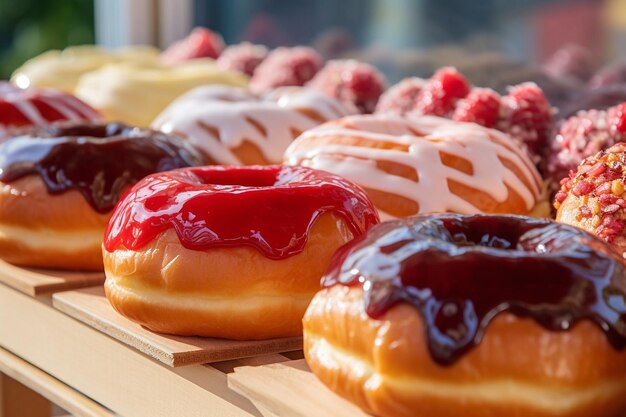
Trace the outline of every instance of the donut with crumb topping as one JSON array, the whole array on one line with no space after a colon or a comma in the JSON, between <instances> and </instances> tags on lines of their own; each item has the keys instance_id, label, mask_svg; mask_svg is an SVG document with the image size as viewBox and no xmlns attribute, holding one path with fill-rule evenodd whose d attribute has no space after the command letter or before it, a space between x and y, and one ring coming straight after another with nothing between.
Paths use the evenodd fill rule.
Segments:
<instances>
[{"instance_id":1,"label":"donut with crumb topping","mask_svg":"<svg viewBox=\"0 0 626 417\"><path fill-rule=\"evenodd\" d=\"M610 244L621 254L626 254L626 184L626 143L619 143L586 159L579 165L576 172L571 172L570 176L561 181L561 188L555 197L554 206L557 210L557 221L579 227L592 233Z\"/></svg>"}]
</instances>

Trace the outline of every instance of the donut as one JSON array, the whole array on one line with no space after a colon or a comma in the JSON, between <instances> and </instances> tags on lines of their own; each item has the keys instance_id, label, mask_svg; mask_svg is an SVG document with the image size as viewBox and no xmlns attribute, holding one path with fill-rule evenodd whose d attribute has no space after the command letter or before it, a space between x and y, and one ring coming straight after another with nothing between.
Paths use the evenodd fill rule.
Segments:
<instances>
[{"instance_id":1,"label":"donut","mask_svg":"<svg viewBox=\"0 0 626 417\"><path fill-rule=\"evenodd\" d=\"M578 111L575 115L570 117L562 123L549 151L544 159L543 173L552 180L552 187L554 192L558 191L560 181L567 177L571 171L575 172L584 159L593 156L598 152L609 148L613 145L626 140L626 101L605 110L590 109Z\"/></svg>"},{"instance_id":2,"label":"donut","mask_svg":"<svg viewBox=\"0 0 626 417\"><path fill-rule=\"evenodd\" d=\"M319 72L307 83L307 87L318 90L329 96L334 97L341 101L354 106L358 109L360 113L372 113L375 109L380 96L386 88L386 80L383 74L375 67L369 64L353 60L331 60L325 64Z\"/></svg>"},{"instance_id":3,"label":"donut","mask_svg":"<svg viewBox=\"0 0 626 417\"><path fill-rule=\"evenodd\" d=\"M209 166L183 169L152 175L139 182L118 204L105 233L103 252L106 278L105 289L108 300L120 314L156 332L180 335L191 335L243 340L251 340L302 335L302 315L319 287L320 279L336 249L378 222L376 210L360 188L338 176L301 167L267 166L232 167Z\"/></svg>"},{"instance_id":4,"label":"donut","mask_svg":"<svg viewBox=\"0 0 626 417\"><path fill-rule=\"evenodd\" d=\"M343 176L364 188L384 218L405 217L419 213L454 212L465 214L488 213L531 214L542 215L549 212L548 202L543 201L541 178L527 155L506 134L471 123L458 122L432 116L409 118L391 115L363 115L348 117L327 123L305 132L286 149L285 164L306 166L331 172Z\"/></svg>"},{"instance_id":5,"label":"donut","mask_svg":"<svg viewBox=\"0 0 626 417\"><path fill-rule=\"evenodd\" d=\"M609 244L622 256L626 256L626 196L625 192L626 172L626 143L620 142L582 161L575 171L571 171L570 176L562 180L560 190L555 196L556 220L560 222L581 228L595 235Z\"/></svg>"},{"instance_id":6,"label":"donut","mask_svg":"<svg viewBox=\"0 0 626 417\"><path fill-rule=\"evenodd\" d=\"M195 27L186 38L177 41L171 44L161 55L161 60L170 65L176 65L183 62L194 59L205 58L217 59L225 47L224 41L221 35L203 27Z\"/></svg>"},{"instance_id":7,"label":"donut","mask_svg":"<svg viewBox=\"0 0 626 417\"><path fill-rule=\"evenodd\" d=\"M0 82L0 140L6 139L18 128L33 126L43 126L56 121L96 121L100 119L99 113L85 103L70 94L59 90L30 88L26 89L21 89L7 82Z\"/></svg>"},{"instance_id":8,"label":"donut","mask_svg":"<svg viewBox=\"0 0 626 417\"><path fill-rule=\"evenodd\" d=\"M151 63L131 63L127 62L108 64L81 77L75 91L77 96L101 112L107 120L121 121L133 125L144 127L149 126L153 119L171 103L174 99L195 87L208 84L220 84L243 88L248 83L245 76L234 71L227 71L219 69L212 59L196 59L173 66Z\"/></svg>"},{"instance_id":9,"label":"donut","mask_svg":"<svg viewBox=\"0 0 626 417\"><path fill-rule=\"evenodd\" d=\"M541 87L533 82L524 82L508 88L508 94L501 96L493 89L472 87L466 77L453 67L445 67L436 71L430 79L408 78L393 86L382 95L376 109L376 113L406 115L431 115L450 118L457 121L472 122L490 128L494 128L509 135L516 143L530 153L535 162L539 163L542 155L552 138L554 125L553 110Z\"/></svg>"},{"instance_id":10,"label":"donut","mask_svg":"<svg viewBox=\"0 0 626 417\"><path fill-rule=\"evenodd\" d=\"M21 88L36 87L47 87L60 89L73 94L79 80L84 74L98 69L107 64L115 62L158 62L159 52L156 48L144 46L135 46L109 50L100 47L89 45L68 47L63 50L51 50L43 53L27 61L12 74L11 81Z\"/></svg>"},{"instance_id":11,"label":"donut","mask_svg":"<svg viewBox=\"0 0 626 417\"><path fill-rule=\"evenodd\" d=\"M103 270L101 249L102 237L114 206L120 197L131 186L146 175L164 170L203 164L202 156L181 139L169 137L162 133L115 124L73 122L52 125L12 138L0 145L0 258L14 264L35 267L80 270Z\"/></svg>"},{"instance_id":12,"label":"donut","mask_svg":"<svg viewBox=\"0 0 626 417\"><path fill-rule=\"evenodd\" d=\"M268 93L277 88L289 86L303 86L312 79L322 66L323 62L323 58L313 49L309 47L299 46L294 47L280 47L272 50L262 62L256 67L253 75L250 80L250 89L257 94Z\"/></svg>"},{"instance_id":13,"label":"donut","mask_svg":"<svg viewBox=\"0 0 626 417\"><path fill-rule=\"evenodd\" d=\"M219 68L226 70L231 70L240 72L249 76L253 75L256 69L263 61L267 56L269 52L268 48L262 45L258 45L247 42L241 42L241 43L229 46L222 52L216 62Z\"/></svg>"},{"instance_id":14,"label":"donut","mask_svg":"<svg viewBox=\"0 0 626 417\"><path fill-rule=\"evenodd\" d=\"M347 106L334 99L312 90L299 88L281 88L262 98L242 89L220 86L203 86L195 89L176 100L155 120L151 127L169 134L175 134L185 137L205 153L214 164L229 165L263 165L280 163L286 148L300 133L329 120L335 119L357 112L353 107Z\"/></svg>"},{"instance_id":15,"label":"donut","mask_svg":"<svg viewBox=\"0 0 626 417\"><path fill-rule=\"evenodd\" d=\"M381 223L339 250L322 280L323 289L315 295L304 317L304 355L313 373L332 390L377 417L477 417L496 416L519 417L620 417L626 413L626 269L608 245L580 229L548 220L508 215L473 215L443 214L418 216Z\"/></svg>"}]
</instances>

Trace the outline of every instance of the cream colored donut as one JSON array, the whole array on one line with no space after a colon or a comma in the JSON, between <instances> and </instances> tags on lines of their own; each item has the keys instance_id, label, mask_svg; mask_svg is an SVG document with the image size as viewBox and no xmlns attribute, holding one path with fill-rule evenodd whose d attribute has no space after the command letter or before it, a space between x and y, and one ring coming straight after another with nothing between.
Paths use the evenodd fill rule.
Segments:
<instances>
[{"instance_id":1,"label":"cream colored donut","mask_svg":"<svg viewBox=\"0 0 626 417\"><path fill-rule=\"evenodd\" d=\"M280 163L286 148L300 133L327 121L339 118L356 113L356 109L348 107L337 100L312 90L301 88L281 88L262 98L241 89L219 86L203 86L193 90L173 102L154 122L152 127L167 133L177 134L186 137L206 154L215 164L230 165L246 165Z\"/></svg>"},{"instance_id":2,"label":"cream colored donut","mask_svg":"<svg viewBox=\"0 0 626 417\"><path fill-rule=\"evenodd\" d=\"M174 66L152 63L124 63L108 64L97 70L82 76L76 88L76 95L101 112L109 120L115 120L143 127L149 126L153 119L175 99L194 87L207 84L219 84L242 87L248 83L246 77L238 73L219 69L211 59L198 59Z\"/></svg>"},{"instance_id":3,"label":"cream colored donut","mask_svg":"<svg viewBox=\"0 0 626 417\"><path fill-rule=\"evenodd\" d=\"M156 48L145 46L135 46L113 50L109 50L94 46L83 46L69 47L61 51L57 50L47 51L27 61L12 74L12 81L22 88L35 87L47 87L58 88L71 93L73 92L81 76L88 72L96 70L104 65L115 62L157 62L160 53Z\"/></svg>"},{"instance_id":4,"label":"cream colored donut","mask_svg":"<svg viewBox=\"0 0 626 417\"><path fill-rule=\"evenodd\" d=\"M538 211L548 212L548 205L543 196L541 178L527 155L505 134L470 123L466 123L430 116L409 119L390 115L362 115L347 117L307 131L289 146L284 157L286 164L304 166L334 172L364 187L384 218L409 216L417 213L452 212L467 214L482 213L501 213L542 215Z\"/></svg>"}]
</instances>

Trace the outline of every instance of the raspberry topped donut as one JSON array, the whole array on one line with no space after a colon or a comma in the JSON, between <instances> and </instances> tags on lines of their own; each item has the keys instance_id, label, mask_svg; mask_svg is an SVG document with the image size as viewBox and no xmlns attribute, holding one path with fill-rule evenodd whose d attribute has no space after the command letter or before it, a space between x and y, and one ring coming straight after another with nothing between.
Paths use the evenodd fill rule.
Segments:
<instances>
[{"instance_id":1,"label":"raspberry topped donut","mask_svg":"<svg viewBox=\"0 0 626 417\"><path fill-rule=\"evenodd\" d=\"M72 95L59 90L34 88L20 89L7 82L0 82L0 140L7 138L17 128L33 126L43 126L56 121L96 121L100 119L100 115L88 105Z\"/></svg>"},{"instance_id":2,"label":"raspberry topped donut","mask_svg":"<svg viewBox=\"0 0 626 417\"><path fill-rule=\"evenodd\" d=\"M376 107L379 98L383 92L386 86L386 81L384 75L377 70L374 66L353 60L334 60L328 62L315 76L306 86L317 90L348 104L357 107L361 113L372 113Z\"/></svg>"},{"instance_id":3,"label":"raspberry topped donut","mask_svg":"<svg viewBox=\"0 0 626 417\"><path fill-rule=\"evenodd\" d=\"M106 278L105 287L108 299L118 312L154 331L182 335L192 335L238 339L260 339L300 335L302 316L312 296L319 288L319 281L336 249L378 222L376 210L360 187L332 174L301 167L268 166L236 167L213 166L178 170L149 176L137 184L116 207L106 232L103 248Z\"/></svg>"},{"instance_id":4,"label":"raspberry topped donut","mask_svg":"<svg viewBox=\"0 0 626 417\"><path fill-rule=\"evenodd\" d=\"M294 86L302 86L312 79L322 66L323 60L321 56L313 49L308 47L299 46L297 47L280 47L272 50L262 62L257 66L251 79L249 86L252 91L259 94L267 93L279 87Z\"/></svg>"},{"instance_id":5,"label":"raspberry topped donut","mask_svg":"<svg viewBox=\"0 0 626 417\"><path fill-rule=\"evenodd\" d=\"M557 221L577 226L594 234L613 246L621 254L626 254L626 184L626 143L617 143L608 149L586 159L579 165L576 172L572 171L569 177L562 180L560 191L556 194L554 206L557 210Z\"/></svg>"},{"instance_id":6,"label":"raspberry topped donut","mask_svg":"<svg viewBox=\"0 0 626 417\"><path fill-rule=\"evenodd\" d=\"M19 265L53 268L102 270L101 244L103 233L114 205L127 189L146 175L165 170L203 164L203 158L183 140L152 131L115 124L100 124L67 123L51 125L10 139L0 146L0 258Z\"/></svg>"},{"instance_id":7,"label":"raspberry topped donut","mask_svg":"<svg viewBox=\"0 0 626 417\"><path fill-rule=\"evenodd\" d=\"M507 133L511 137L533 157L534 162L538 164L552 136L554 125L553 109L539 86L531 82L522 83L509 88L508 94L501 96L493 89L473 87L463 75L453 67L445 67L438 70L430 79L408 78L393 86L382 95L376 109L376 113L407 115L434 115L461 121L472 122Z\"/></svg>"},{"instance_id":8,"label":"raspberry topped donut","mask_svg":"<svg viewBox=\"0 0 626 417\"><path fill-rule=\"evenodd\" d=\"M212 86L205 86L194 89L176 100L153 122L152 127L169 134L175 134L186 138L204 152L209 160L214 164L231 165L263 165L281 162L285 149L302 132L327 121L355 113L355 109L341 103L337 100L312 90L300 88L281 88L264 97L256 96L242 89Z\"/></svg>"},{"instance_id":9,"label":"raspberry topped donut","mask_svg":"<svg viewBox=\"0 0 626 417\"><path fill-rule=\"evenodd\" d=\"M626 411L626 270L620 259L607 244L578 228L549 221L516 216L444 214L384 222L339 250L322 282L323 289L315 296L304 318L304 353L310 367L324 384L373 415L384 417L508 416L513 417L581 417L585 416L622 417Z\"/></svg>"},{"instance_id":10,"label":"raspberry topped donut","mask_svg":"<svg viewBox=\"0 0 626 417\"><path fill-rule=\"evenodd\" d=\"M541 179L530 159L506 134L471 123L459 122L432 116L409 118L387 115L363 115L343 118L306 131L285 152L286 164L306 166L335 173L355 182L365 189L383 217L403 217L421 213L443 212L474 213L546 214L550 211L547 202L543 201Z\"/></svg>"}]
</instances>

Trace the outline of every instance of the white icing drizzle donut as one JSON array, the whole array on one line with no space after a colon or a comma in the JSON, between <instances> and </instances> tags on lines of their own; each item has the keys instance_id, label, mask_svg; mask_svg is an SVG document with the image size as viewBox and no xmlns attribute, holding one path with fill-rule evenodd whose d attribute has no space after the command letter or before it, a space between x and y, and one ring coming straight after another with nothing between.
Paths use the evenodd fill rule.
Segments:
<instances>
[{"instance_id":1,"label":"white icing drizzle donut","mask_svg":"<svg viewBox=\"0 0 626 417\"><path fill-rule=\"evenodd\" d=\"M0 117L0 138L9 135L13 128L24 126L43 126L57 120L72 121L84 120L91 121L96 121L101 119L100 115L92 108L71 94L59 90L49 89L20 89L9 84L0 84L0 104L7 110L11 109L21 115L20 120L13 120L9 117Z\"/></svg>"},{"instance_id":2,"label":"white icing drizzle donut","mask_svg":"<svg viewBox=\"0 0 626 417\"><path fill-rule=\"evenodd\" d=\"M269 163L280 163L286 148L300 133L327 121L343 117L354 112L335 99L311 90L300 88L279 89L262 99L244 90L225 86L203 86L195 89L177 99L156 118L152 125L155 129L184 136L201 149L217 164L232 165L244 165L233 151L245 142L255 145Z\"/></svg>"},{"instance_id":3,"label":"white icing drizzle donut","mask_svg":"<svg viewBox=\"0 0 626 417\"><path fill-rule=\"evenodd\" d=\"M418 203L420 212L454 212L472 214L481 212L476 206L450 191L447 180L453 180L489 195L498 202L504 202L509 196L508 187L516 192L523 200L529 212L533 209L541 195L541 178L527 156L503 133L471 123L466 123L430 116L409 119L390 115L361 115L352 116L308 130L289 146L285 154L286 163L292 165L302 165L339 174L366 188L396 194ZM377 161L387 161L414 168L418 179L414 180L378 169ZM449 167L442 162L441 153L452 155L466 160L472 164L473 173L468 173ZM350 138L385 142L398 145L395 150L348 144ZM503 163L502 159L510 161L524 177L524 181ZM309 138L330 138L322 144L306 145ZM385 213L380 213L385 217L392 217ZM343 139L333 141L333 137Z\"/></svg>"}]
</instances>

